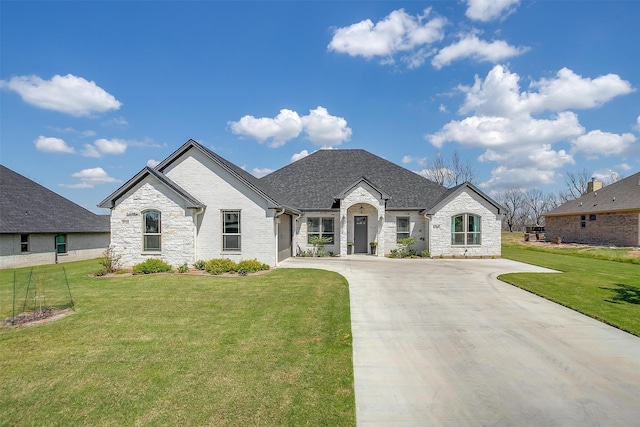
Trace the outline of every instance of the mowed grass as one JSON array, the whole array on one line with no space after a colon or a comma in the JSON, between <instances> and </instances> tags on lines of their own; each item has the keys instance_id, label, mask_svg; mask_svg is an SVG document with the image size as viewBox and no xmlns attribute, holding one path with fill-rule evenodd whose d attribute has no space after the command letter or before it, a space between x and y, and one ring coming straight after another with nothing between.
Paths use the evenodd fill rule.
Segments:
<instances>
[{"instance_id":1,"label":"mowed grass","mask_svg":"<svg viewBox=\"0 0 640 427\"><path fill-rule=\"evenodd\" d=\"M0 425L111 425L115 426L132 425L355 425L355 412L348 286L344 278L334 273L317 270L279 269L261 276L228 278L172 274L107 278L91 278L86 276L100 268L96 261L65 264L76 311L68 317L39 326L15 328L0 328ZM3 269L0 273L0 312L6 317L13 286L13 271ZM52 271L60 266L39 267L34 275Z\"/></svg>"},{"instance_id":2,"label":"mowed grass","mask_svg":"<svg viewBox=\"0 0 640 427\"><path fill-rule=\"evenodd\" d=\"M606 323L636 335L640 337L640 265L627 261L613 261L587 257L584 252L579 255L571 252L563 253L544 251L537 248L510 241L508 236L503 240L502 257L553 269L561 272L560 274L518 273L501 275L499 279L571 308ZM597 254L597 247L593 252Z\"/></svg>"}]
</instances>

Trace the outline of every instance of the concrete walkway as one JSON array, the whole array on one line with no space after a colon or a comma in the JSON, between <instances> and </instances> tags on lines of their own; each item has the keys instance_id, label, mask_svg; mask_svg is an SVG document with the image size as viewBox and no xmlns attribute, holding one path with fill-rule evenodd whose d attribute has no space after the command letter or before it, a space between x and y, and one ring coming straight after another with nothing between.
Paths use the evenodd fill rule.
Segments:
<instances>
[{"instance_id":1,"label":"concrete walkway","mask_svg":"<svg viewBox=\"0 0 640 427\"><path fill-rule=\"evenodd\" d=\"M318 268L338 272L348 280L350 288L357 426L640 426L640 339L497 280L497 275L508 272L549 272L542 268L506 260L399 260L352 255L344 258L293 258L281 263L284 268Z\"/></svg>"}]
</instances>

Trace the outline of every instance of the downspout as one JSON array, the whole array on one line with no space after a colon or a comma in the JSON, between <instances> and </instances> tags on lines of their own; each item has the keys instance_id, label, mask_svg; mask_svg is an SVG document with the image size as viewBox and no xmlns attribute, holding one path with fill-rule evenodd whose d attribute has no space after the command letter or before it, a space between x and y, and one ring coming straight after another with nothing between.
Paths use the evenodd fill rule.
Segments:
<instances>
[{"instance_id":1,"label":"downspout","mask_svg":"<svg viewBox=\"0 0 640 427\"><path fill-rule=\"evenodd\" d=\"M199 208L194 208L194 211L192 215L194 220L194 257L193 261L194 263L198 261L198 217L204 212L204 208L202 207L197 207Z\"/></svg>"},{"instance_id":2,"label":"downspout","mask_svg":"<svg viewBox=\"0 0 640 427\"><path fill-rule=\"evenodd\" d=\"M275 267L279 266L278 262L279 254L279 222L280 224L279 218L285 211L285 207L284 209L283 207L281 212L276 212L274 216L275 234Z\"/></svg>"}]
</instances>

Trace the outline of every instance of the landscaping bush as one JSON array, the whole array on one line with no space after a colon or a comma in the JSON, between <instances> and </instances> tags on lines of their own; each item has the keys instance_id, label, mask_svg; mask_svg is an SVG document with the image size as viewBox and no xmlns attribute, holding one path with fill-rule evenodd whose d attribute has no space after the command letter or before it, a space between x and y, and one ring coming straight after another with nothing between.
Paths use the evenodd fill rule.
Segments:
<instances>
[{"instance_id":1,"label":"landscaping bush","mask_svg":"<svg viewBox=\"0 0 640 427\"><path fill-rule=\"evenodd\" d=\"M133 274L148 274L164 272L169 272L173 269L169 264L159 259L154 258L150 258L145 261L141 263L137 264L133 266Z\"/></svg>"},{"instance_id":2,"label":"landscaping bush","mask_svg":"<svg viewBox=\"0 0 640 427\"><path fill-rule=\"evenodd\" d=\"M261 263L255 259L249 260L243 260L237 263L236 271L241 275L247 275L245 274L253 273L264 270L269 270L269 265Z\"/></svg>"},{"instance_id":3,"label":"landscaping bush","mask_svg":"<svg viewBox=\"0 0 640 427\"><path fill-rule=\"evenodd\" d=\"M210 274L217 275L225 273L229 273L236 272L237 264L233 261L229 259L225 258L215 258L208 261L205 266L205 270Z\"/></svg>"},{"instance_id":4,"label":"landscaping bush","mask_svg":"<svg viewBox=\"0 0 640 427\"><path fill-rule=\"evenodd\" d=\"M430 251L426 250L423 250L420 255L421 257L425 258L429 258L430 256Z\"/></svg>"},{"instance_id":5,"label":"landscaping bush","mask_svg":"<svg viewBox=\"0 0 640 427\"><path fill-rule=\"evenodd\" d=\"M206 267L206 261L202 260L197 260L193 265L197 270L204 271Z\"/></svg>"},{"instance_id":6,"label":"landscaping bush","mask_svg":"<svg viewBox=\"0 0 640 427\"><path fill-rule=\"evenodd\" d=\"M121 269L120 262L121 256L115 254L113 248L109 247L102 255L98 262L102 265L102 269L95 273L96 276L105 276L103 275L114 273Z\"/></svg>"},{"instance_id":7,"label":"landscaping bush","mask_svg":"<svg viewBox=\"0 0 640 427\"><path fill-rule=\"evenodd\" d=\"M189 269L189 268L186 262L184 264L178 267L178 273L187 273Z\"/></svg>"}]
</instances>

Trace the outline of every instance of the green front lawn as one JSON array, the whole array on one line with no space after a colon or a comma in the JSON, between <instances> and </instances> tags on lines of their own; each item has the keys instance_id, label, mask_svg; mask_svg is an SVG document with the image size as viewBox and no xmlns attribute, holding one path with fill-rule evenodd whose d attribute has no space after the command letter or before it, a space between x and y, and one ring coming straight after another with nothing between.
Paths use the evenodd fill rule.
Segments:
<instances>
[{"instance_id":1,"label":"green front lawn","mask_svg":"<svg viewBox=\"0 0 640 427\"><path fill-rule=\"evenodd\" d=\"M330 425L355 425L355 413L348 285L344 278L334 273L317 270L279 269L264 275L249 277L220 277L168 274L106 278L91 278L86 275L99 269L96 261L65 264L76 310L75 314L44 325L0 330L0 425ZM13 287L13 270L2 270L0 274L0 315L11 315ZM34 276L53 274L60 266L38 267Z\"/></svg>"},{"instance_id":2,"label":"green front lawn","mask_svg":"<svg viewBox=\"0 0 640 427\"><path fill-rule=\"evenodd\" d=\"M561 271L561 274L519 273L501 275L499 279L522 288L631 333L640 336L640 265L625 260L615 261L587 257L588 251L584 251L579 254L542 251L538 248L512 243L507 238L502 249L502 257ZM596 249L592 253L599 253Z\"/></svg>"}]
</instances>

